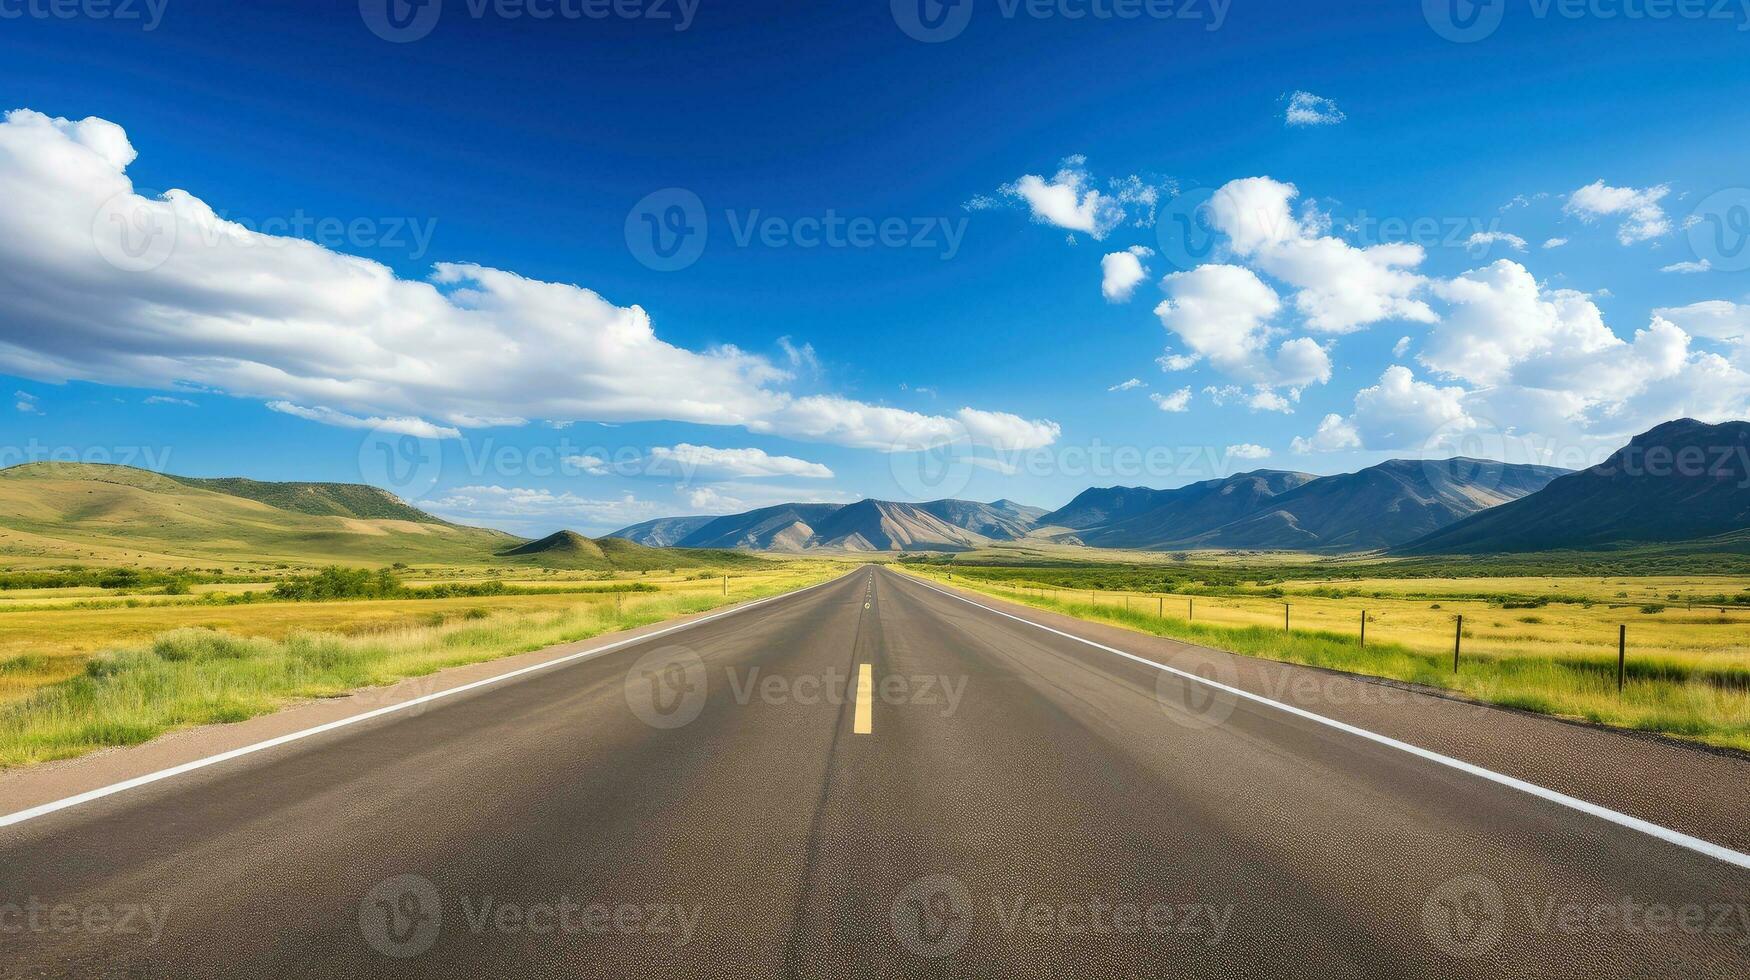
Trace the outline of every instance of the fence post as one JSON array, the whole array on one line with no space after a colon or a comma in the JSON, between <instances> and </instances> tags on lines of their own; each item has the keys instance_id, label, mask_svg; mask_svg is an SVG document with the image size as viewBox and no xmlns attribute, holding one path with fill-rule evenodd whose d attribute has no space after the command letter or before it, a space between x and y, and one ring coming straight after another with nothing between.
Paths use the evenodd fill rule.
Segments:
<instances>
[{"instance_id":1,"label":"fence post","mask_svg":"<svg viewBox=\"0 0 1750 980\"><path fill-rule=\"evenodd\" d=\"M1194 597L1188 597L1188 622L1194 621Z\"/></svg>"},{"instance_id":2,"label":"fence post","mask_svg":"<svg viewBox=\"0 0 1750 980\"><path fill-rule=\"evenodd\" d=\"M729 577L725 574L723 581L723 595L728 597L729 591Z\"/></svg>"},{"instance_id":3,"label":"fence post","mask_svg":"<svg viewBox=\"0 0 1750 980\"><path fill-rule=\"evenodd\" d=\"M1623 692L1626 675L1626 624L1619 624L1619 658L1617 679L1619 695Z\"/></svg>"},{"instance_id":4,"label":"fence post","mask_svg":"<svg viewBox=\"0 0 1750 980\"><path fill-rule=\"evenodd\" d=\"M622 607L623 593L619 592L615 592L616 608L616 616L618 619L622 614Z\"/></svg>"},{"instance_id":5,"label":"fence post","mask_svg":"<svg viewBox=\"0 0 1750 980\"><path fill-rule=\"evenodd\" d=\"M1460 650L1462 638L1462 632L1463 614L1458 614L1456 623L1453 668L1453 672L1457 673L1459 669Z\"/></svg>"},{"instance_id":6,"label":"fence post","mask_svg":"<svg viewBox=\"0 0 1750 980\"><path fill-rule=\"evenodd\" d=\"M1359 648L1365 649L1365 637L1367 617L1365 609L1361 610L1360 627L1360 637Z\"/></svg>"},{"instance_id":7,"label":"fence post","mask_svg":"<svg viewBox=\"0 0 1750 980\"><path fill-rule=\"evenodd\" d=\"M1164 618L1164 596L1162 597L1157 597L1157 618Z\"/></svg>"}]
</instances>

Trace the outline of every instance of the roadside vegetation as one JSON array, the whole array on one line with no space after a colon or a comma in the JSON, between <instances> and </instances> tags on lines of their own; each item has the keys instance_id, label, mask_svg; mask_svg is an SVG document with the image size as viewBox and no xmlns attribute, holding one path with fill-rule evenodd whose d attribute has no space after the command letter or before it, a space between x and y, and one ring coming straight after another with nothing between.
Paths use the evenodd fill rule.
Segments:
<instances>
[{"instance_id":1,"label":"roadside vegetation","mask_svg":"<svg viewBox=\"0 0 1750 980\"><path fill-rule=\"evenodd\" d=\"M179 727L244 720L306 698L330 697L455 666L507 656L776 594L825 580L849 567L835 562L796 560L730 576L726 588L722 576L682 572L652 581L617 581L584 593L529 590L480 596L407 597L404 584L384 595L357 594L352 588L381 592L394 575L322 572L286 579L304 597L298 601L241 605L216 618L206 609L183 607L105 610L58 609L1 617L0 652L0 769L75 756L105 747L137 744ZM36 638L18 643L21 632Z\"/></svg>"},{"instance_id":2,"label":"roadside vegetation","mask_svg":"<svg viewBox=\"0 0 1750 980\"><path fill-rule=\"evenodd\" d=\"M1162 570L1097 566L987 566L943 561L906 561L900 567L936 580L1051 611L1253 656L1388 678L1454 691L1475 700L1750 751L1750 608L1742 598L1750 578L1711 576L1454 578L1396 579L1376 576L1337 583L1324 578L1248 579L1244 576L1161 575ZM1617 691L1618 635L1627 636L1626 683ZM1460 669L1452 671L1454 641L1461 646ZM1360 640L1362 616L1366 616L1366 646Z\"/></svg>"}]
</instances>

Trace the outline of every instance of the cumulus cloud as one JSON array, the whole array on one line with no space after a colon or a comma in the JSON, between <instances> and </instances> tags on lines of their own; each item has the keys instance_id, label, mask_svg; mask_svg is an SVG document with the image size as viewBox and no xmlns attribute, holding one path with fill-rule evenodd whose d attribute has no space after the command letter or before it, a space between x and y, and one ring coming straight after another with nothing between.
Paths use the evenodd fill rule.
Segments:
<instances>
[{"instance_id":1,"label":"cumulus cloud","mask_svg":"<svg viewBox=\"0 0 1750 980\"><path fill-rule=\"evenodd\" d=\"M1083 157L1073 156L1066 159L1056 174L1049 179L1036 175L1025 175L1003 189L1004 193L1024 200L1035 221L1086 234L1096 240L1102 239L1125 218L1124 209L1117 199L1094 188Z\"/></svg>"},{"instance_id":2,"label":"cumulus cloud","mask_svg":"<svg viewBox=\"0 0 1750 980\"><path fill-rule=\"evenodd\" d=\"M1161 283L1168 296L1154 310L1159 319L1185 346L1223 372L1259 384L1300 386L1329 380L1332 368L1326 351L1308 337L1284 341L1272 352L1269 345L1277 332L1269 324L1282 305L1275 292L1253 272L1241 266L1212 264L1169 275ZM1166 357L1159 362L1165 370L1190 366L1180 357Z\"/></svg>"},{"instance_id":3,"label":"cumulus cloud","mask_svg":"<svg viewBox=\"0 0 1750 980\"><path fill-rule=\"evenodd\" d=\"M496 484L457 487L420 506L440 516L463 523L485 524L535 533L546 533L567 525L598 533L672 513L673 506L640 499L629 492L616 497L596 498L538 488L505 487Z\"/></svg>"},{"instance_id":4,"label":"cumulus cloud","mask_svg":"<svg viewBox=\"0 0 1750 980\"><path fill-rule=\"evenodd\" d=\"M1168 352L1156 358L1156 363L1163 372L1173 372L1186 370L1192 367L1201 360L1201 356L1196 354L1175 354Z\"/></svg>"},{"instance_id":5,"label":"cumulus cloud","mask_svg":"<svg viewBox=\"0 0 1750 980\"><path fill-rule=\"evenodd\" d=\"M1143 246L1133 246L1127 250L1106 254L1102 259L1102 294L1108 302L1123 302L1130 299L1136 286L1148 275L1143 260L1153 255L1153 250Z\"/></svg>"},{"instance_id":6,"label":"cumulus cloud","mask_svg":"<svg viewBox=\"0 0 1750 980\"><path fill-rule=\"evenodd\" d=\"M1185 387L1168 394L1154 393L1149 397L1162 412L1180 413L1188 410L1193 393L1189 387Z\"/></svg>"},{"instance_id":7,"label":"cumulus cloud","mask_svg":"<svg viewBox=\"0 0 1750 980\"><path fill-rule=\"evenodd\" d=\"M787 477L829 479L834 475L831 469L822 464L788 456L773 456L758 448L719 449L713 447L683 443L670 447L654 447L649 451L646 472L650 474L710 478Z\"/></svg>"},{"instance_id":8,"label":"cumulus cloud","mask_svg":"<svg viewBox=\"0 0 1750 980\"><path fill-rule=\"evenodd\" d=\"M1660 271L1666 273L1692 274L1710 271L1712 267L1710 261L1704 258L1698 261L1683 261L1670 264L1661 267Z\"/></svg>"},{"instance_id":9,"label":"cumulus cloud","mask_svg":"<svg viewBox=\"0 0 1750 980\"><path fill-rule=\"evenodd\" d=\"M1291 443L1291 451L1297 455L1357 449L1361 446L1360 438L1354 427L1340 415L1333 413L1325 416L1311 437L1295 437Z\"/></svg>"},{"instance_id":10,"label":"cumulus cloud","mask_svg":"<svg viewBox=\"0 0 1750 980\"><path fill-rule=\"evenodd\" d=\"M1130 378L1130 379L1108 387L1107 392L1117 392L1126 391L1147 386L1144 382L1137 378Z\"/></svg>"},{"instance_id":11,"label":"cumulus cloud","mask_svg":"<svg viewBox=\"0 0 1750 980\"><path fill-rule=\"evenodd\" d=\"M1310 126L1331 125L1343 122L1346 117L1333 100L1301 90L1291 94L1285 116L1285 123L1290 126Z\"/></svg>"},{"instance_id":12,"label":"cumulus cloud","mask_svg":"<svg viewBox=\"0 0 1750 980\"><path fill-rule=\"evenodd\" d=\"M1669 193L1669 187L1663 184L1645 188L1607 186L1601 179L1572 192L1564 205L1564 211L1590 224L1604 216L1623 215L1617 231L1618 241L1625 246L1666 235L1671 231L1671 223L1659 202Z\"/></svg>"},{"instance_id":13,"label":"cumulus cloud","mask_svg":"<svg viewBox=\"0 0 1750 980\"><path fill-rule=\"evenodd\" d=\"M0 122L0 371L48 381L80 380L172 390L183 382L272 403L273 409L327 424L455 436L459 427L523 422L670 420L717 425L876 449L912 448L995 433L1013 442L1055 438L1056 425L999 413L928 416L827 395L800 397L783 390L793 370L729 346L693 351L661 340L642 307L617 305L585 287L530 279L473 263L439 263L429 281L403 280L387 267L297 239L263 235L218 216L206 203L180 189L152 199L138 194L124 171L136 155L123 129L100 118L71 122L20 109Z\"/></svg>"},{"instance_id":14,"label":"cumulus cloud","mask_svg":"<svg viewBox=\"0 0 1750 980\"><path fill-rule=\"evenodd\" d=\"M1318 232L1322 222L1306 223L1294 216L1291 203L1298 195L1297 187L1265 176L1230 181L1209 198L1210 224L1228 237L1236 254L1268 274L1295 287L1294 304L1309 329L1331 333L1347 333L1389 318L1431 323L1437 317L1417 295L1427 281L1413 271L1425 258L1424 249L1414 243L1385 243L1361 249Z\"/></svg>"},{"instance_id":15,"label":"cumulus cloud","mask_svg":"<svg viewBox=\"0 0 1750 980\"><path fill-rule=\"evenodd\" d=\"M1724 341L1739 341L1750 337L1750 305L1743 305L1721 300L1714 300L1695 303L1680 307L1664 307L1653 310L1655 316L1675 324L1692 336Z\"/></svg>"},{"instance_id":16,"label":"cumulus cloud","mask_svg":"<svg viewBox=\"0 0 1750 980\"><path fill-rule=\"evenodd\" d=\"M1272 455L1271 450L1259 445L1247 443L1227 446L1225 451L1227 457L1234 459L1242 459L1251 460L1268 458Z\"/></svg>"}]
</instances>

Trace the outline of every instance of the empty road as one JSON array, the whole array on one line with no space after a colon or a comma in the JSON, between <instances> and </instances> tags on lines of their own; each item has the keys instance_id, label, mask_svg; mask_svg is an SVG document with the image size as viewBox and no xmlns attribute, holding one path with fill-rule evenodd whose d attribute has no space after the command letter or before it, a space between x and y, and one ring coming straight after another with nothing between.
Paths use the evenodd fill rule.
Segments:
<instances>
[{"instance_id":1,"label":"empty road","mask_svg":"<svg viewBox=\"0 0 1750 980\"><path fill-rule=\"evenodd\" d=\"M0 828L0 976L255 977L1408 977L1743 977L1750 974L1750 871L1723 858L1291 712L1187 679L974 605L892 570L870 568L741 613ZM1727 847L1741 847L1745 762L1365 684L1393 696L1343 709L1467 747L1467 760L1490 766L1553 746L1512 774L1625 787L1600 803ZM1692 764L1695 802L1666 805L1644 795ZM1329 701L1330 674L1275 666L1311 684L1271 696ZM1547 759L1570 739L1622 749L1622 758ZM1137 636L1143 656L1211 657ZM1463 733L1439 729L1463 707Z\"/></svg>"}]
</instances>

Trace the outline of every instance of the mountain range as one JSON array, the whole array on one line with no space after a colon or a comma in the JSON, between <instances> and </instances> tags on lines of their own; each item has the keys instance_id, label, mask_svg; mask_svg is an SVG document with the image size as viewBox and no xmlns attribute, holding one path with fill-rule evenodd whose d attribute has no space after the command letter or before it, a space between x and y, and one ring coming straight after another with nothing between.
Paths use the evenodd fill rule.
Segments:
<instances>
[{"instance_id":1,"label":"mountain range","mask_svg":"<svg viewBox=\"0 0 1750 980\"><path fill-rule=\"evenodd\" d=\"M717 518L663 518L624 528L610 535L654 546L733 548L789 552L840 550L859 552L914 551L961 551L1034 536L1095 547L1158 550L1204 549L1362 551L1399 546L1476 512L1530 494L1567 470L1457 458L1431 461L1394 460L1351 474L1321 477L1296 472L1260 470L1167 490L1139 487L1092 488L1051 513L1003 499L988 504L950 499L916 504L868 499L851 504L784 504Z\"/></svg>"},{"instance_id":2,"label":"mountain range","mask_svg":"<svg viewBox=\"0 0 1750 980\"><path fill-rule=\"evenodd\" d=\"M1735 536L1738 541L1718 541L1727 550L1744 550L1741 532L1750 527L1750 422L1735 421L1712 425L1682 418L1647 430L1599 465L1555 479L1537 493L1457 521L1408 544L1402 551L1409 554L1504 553L1567 549L1594 549L1680 542L1700 543Z\"/></svg>"}]
</instances>

